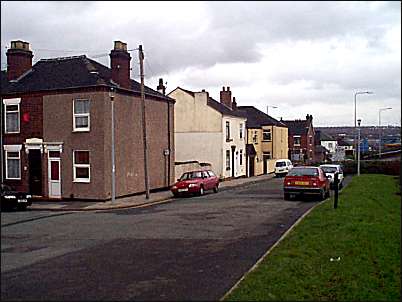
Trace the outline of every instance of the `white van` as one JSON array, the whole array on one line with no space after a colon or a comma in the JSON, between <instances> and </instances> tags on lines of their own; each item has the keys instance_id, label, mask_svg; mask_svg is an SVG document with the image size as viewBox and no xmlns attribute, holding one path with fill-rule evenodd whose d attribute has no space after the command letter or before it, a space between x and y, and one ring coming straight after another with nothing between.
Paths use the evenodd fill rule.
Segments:
<instances>
[{"instance_id":1,"label":"white van","mask_svg":"<svg viewBox=\"0 0 402 302\"><path fill-rule=\"evenodd\" d=\"M286 159L280 159L276 161L275 166L275 176L283 176L287 174L293 167L292 163L290 160Z\"/></svg>"}]
</instances>

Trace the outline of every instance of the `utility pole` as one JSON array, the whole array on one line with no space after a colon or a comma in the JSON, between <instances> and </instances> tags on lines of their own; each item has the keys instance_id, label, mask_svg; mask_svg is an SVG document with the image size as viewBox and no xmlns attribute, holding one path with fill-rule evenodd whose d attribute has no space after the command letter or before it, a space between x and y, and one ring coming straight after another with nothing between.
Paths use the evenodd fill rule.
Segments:
<instances>
[{"instance_id":1,"label":"utility pole","mask_svg":"<svg viewBox=\"0 0 402 302\"><path fill-rule=\"evenodd\" d=\"M145 101L144 82L144 75L143 64L144 56L143 52L142 45L139 45L139 61L140 67L141 89L141 93L142 115L142 122L143 134L144 156L144 173L145 181L146 199L149 199L149 186L148 165L148 153L147 146L146 125Z\"/></svg>"}]
</instances>

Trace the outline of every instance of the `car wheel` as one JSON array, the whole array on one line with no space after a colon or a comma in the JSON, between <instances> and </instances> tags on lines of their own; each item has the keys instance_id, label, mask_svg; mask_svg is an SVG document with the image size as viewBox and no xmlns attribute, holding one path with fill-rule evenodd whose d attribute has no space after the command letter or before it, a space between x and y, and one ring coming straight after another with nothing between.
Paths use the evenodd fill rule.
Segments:
<instances>
[{"instance_id":1,"label":"car wheel","mask_svg":"<svg viewBox=\"0 0 402 302\"><path fill-rule=\"evenodd\" d=\"M321 189L320 194L320 199L321 201L325 199L326 193L324 189Z\"/></svg>"},{"instance_id":2,"label":"car wheel","mask_svg":"<svg viewBox=\"0 0 402 302\"><path fill-rule=\"evenodd\" d=\"M326 191L325 198L329 198L330 196L330 189L329 189Z\"/></svg>"},{"instance_id":3,"label":"car wheel","mask_svg":"<svg viewBox=\"0 0 402 302\"><path fill-rule=\"evenodd\" d=\"M173 193L174 198L175 197L178 197L180 195L177 193Z\"/></svg>"},{"instance_id":4,"label":"car wheel","mask_svg":"<svg viewBox=\"0 0 402 302\"><path fill-rule=\"evenodd\" d=\"M199 195L202 195L200 196L204 195L204 188L201 186L200 188Z\"/></svg>"},{"instance_id":5,"label":"car wheel","mask_svg":"<svg viewBox=\"0 0 402 302\"><path fill-rule=\"evenodd\" d=\"M217 185L213 188L213 192L216 193L218 192L218 185Z\"/></svg>"},{"instance_id":6,"label":"car wheel","mask_svg":"<svg viewBox=\"0 0 402 302\"><path fill-rule=\"evenodd\" d=\"M291 200L291 198L289 193L284 193L284 200Z\"/></svg>"}]
</instances>

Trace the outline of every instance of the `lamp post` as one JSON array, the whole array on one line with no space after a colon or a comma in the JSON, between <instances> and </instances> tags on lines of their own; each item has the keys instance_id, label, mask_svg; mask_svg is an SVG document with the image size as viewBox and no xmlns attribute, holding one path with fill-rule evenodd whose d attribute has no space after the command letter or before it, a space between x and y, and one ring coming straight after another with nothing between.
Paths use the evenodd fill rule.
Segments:
<instances>
[{"instance_id":1,"label":"lamp post","mask_svg":"<svg viewBox=\"0 0 402 302\"><path fill-rule=\"evenodd\" d=\"M114 88L111 88L109 95L111 103L111 154L112 174L111 195L111 200L113 204L115 200L115 149L114 134L115 136L114 129L115 131L114 122L114 96L115 98L114 92Z\"/></svg>"},{"instance_id":2,"label":"lamp post","mask_svg":"<svg viewBox=\"0 0 402 302\"><path fill-rule=\"evenodd\" d=\"M355 129L354 134L355 132L354 139L354 146L356 150L356 112L356 98L358 94L373 94L373 92L369 91L359 91L354 94L354 127ZM356 158L356 151L355 153L355 160Z\"/></svg>"},{"instance_id":3,"label":"lamp post","mask_svg":"<svg viewBox=\"0 0 402 302\"><path fill-rule=\"evenodd\" d=\"M360 175L360 129L361 119L359 119L357 120L358 124L358 146L357 161L358 161L357 166L357 173L359 177Z\"/></svg>"},{"instance_id":4,"label":"lamp post","mask_svg":"<svg viewBox=\"0 0 402 302\"><path fill-rule=\"evenodd\" d=\"M275 106L271 106L267 105L267 115L270 115L268 113L269 109L268 111L269 107L270 107L275 109L279 107Z\"/></svg>"},{"instance_id":5,"label":"lamp post","mask_svg":"<svg viewBox=\"0 0 402 302\"><path fill-rule=\"evenodd\" d=\"M392 107L388 107L384 108L380 108L379 111L379 158L381 158L381 137L382 133L381 126L381 112L387 110L392 109Z\"/></svg>"}]
</instances>

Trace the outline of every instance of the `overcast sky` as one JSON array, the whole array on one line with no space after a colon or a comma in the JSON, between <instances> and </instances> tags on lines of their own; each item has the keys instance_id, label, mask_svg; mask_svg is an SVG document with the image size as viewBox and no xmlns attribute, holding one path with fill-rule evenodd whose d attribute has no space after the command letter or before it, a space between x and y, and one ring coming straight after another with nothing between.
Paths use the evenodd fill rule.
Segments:
<instances>
[{"instance_id":1,"label":"overcast sky","mask_svg":"<svg viewBox=\"0 0 402 302\"><path fill-rule=\"evenodd\" d=\"M216 101L223 86L229 86L239 105L252 105L263 111L270 105L269 114L276 118L290 119L305 118L306 114L313 114L313 126L329 126L354 125L354 92L372 90L374 95L357 95L357 114L363 125L378 125L379 108L393 107L381 113L381 125L401 125L401 2L395 2L135 2L36 2L15 2L1 1L1 68L6 69L5 52L11 41L19 39L29 42L34 55L34 62L46 58L85 54L109 67L109 54L115 40L126 42L131 50L144 45L146 85L155 89L161 76L166 83L168 93L178 86L195 91L206 89ZM132 78L139 80L138 53L132 50Z\"/></svg>"}]
</instances>

